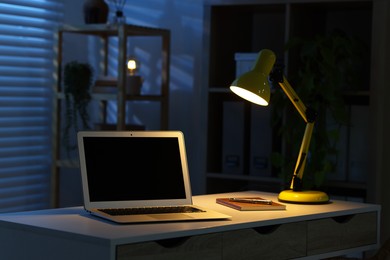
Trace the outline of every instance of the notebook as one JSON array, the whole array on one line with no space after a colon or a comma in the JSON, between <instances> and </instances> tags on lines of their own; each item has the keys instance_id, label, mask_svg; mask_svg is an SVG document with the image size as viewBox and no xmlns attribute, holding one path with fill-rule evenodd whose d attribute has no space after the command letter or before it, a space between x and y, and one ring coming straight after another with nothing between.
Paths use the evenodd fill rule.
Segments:
<instances>
[{"instance_id":1,"label":"notebook","mask_svg":"<svg viewBox=\"0 0 390 260\"><path fill-rule=\"evenodd\" d=\"M223 219L227 219L231 217L218 212L193 205L190 181L188 169L184 137L181 131L80 131L78 135L78 143L84 204L84 208L92 214L119 223L131 223ZM129 214L122 211L137 211ZM176 212L177 209L184 210L184 212ZM151 212L156 210L160 213Z\"/></svg>"}]
</instances>

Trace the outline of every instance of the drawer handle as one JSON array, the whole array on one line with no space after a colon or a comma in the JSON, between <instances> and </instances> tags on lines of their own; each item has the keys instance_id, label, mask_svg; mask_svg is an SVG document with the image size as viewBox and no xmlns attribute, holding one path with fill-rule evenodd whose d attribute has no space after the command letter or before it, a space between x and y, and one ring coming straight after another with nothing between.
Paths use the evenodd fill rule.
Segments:
<instances>
[{"instance_id":1,"label":"drawer handle","mask_svg":"<svg viewBox=\"0 0 390 260\"><path fill-rule=\"evenodd\" d=\"M265 234L269 234L275 231L279 228L280 225L269 225L271 226L267 226L257 227L253 228L257 233L267 235Z\"/></svg>"},{"instance_id":2,"label":"drawer handle","mask_svg":"<svg viewBox=\"0 0 390 260\"><path fill-rule=\"evenodd\" d=\"M191 237L180 237L176 238L164 239L155 241L157 244L165 248L174 248L182 245Z\"/></svg>"},{"instance_id":3,"label":"drawer handle","mask_svg":"<svg viewBox=\"0 0 390 260\"><path fill-rule=\"evenodd\" d=\"M352 215L339 216L331 218L335 221L335 222L340 223L340 224L349 222L354 216L354 214L350 214Z\"/></svg>"}]
</instances>

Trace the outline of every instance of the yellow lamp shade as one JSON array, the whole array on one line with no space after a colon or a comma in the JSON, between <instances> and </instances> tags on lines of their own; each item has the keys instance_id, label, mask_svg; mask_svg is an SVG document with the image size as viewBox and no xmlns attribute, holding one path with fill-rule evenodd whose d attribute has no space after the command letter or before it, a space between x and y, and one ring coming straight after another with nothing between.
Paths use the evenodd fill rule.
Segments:
<instances>
[{"instance_id":1,"label":"yellow lamp shade","mask_svg":"<svg viewBox=\"0 0 390 260\"><path fill-rule=\"evenodd\" d=\"M242 75L235 80L230 86L230 90L239 96L253 103L264 106L268 105L270 98L270 87L268 77L271 71L276 60L275 54L271 50L265 49L260 51L253 67L250 71Z\"/></svg>"}]
</instances>

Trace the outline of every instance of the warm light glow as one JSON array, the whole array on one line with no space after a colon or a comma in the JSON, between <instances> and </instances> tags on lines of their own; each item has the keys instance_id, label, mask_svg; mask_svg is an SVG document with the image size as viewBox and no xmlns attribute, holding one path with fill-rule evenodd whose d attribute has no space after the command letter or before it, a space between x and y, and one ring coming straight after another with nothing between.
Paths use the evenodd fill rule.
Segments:
<instances>
[{"instance_id":1,"label":"warm light glow","mask_svg":"<svg viewBox=\"0 0 390 260\"><path fill-rule=\"evenodd\" d=\"M128 63L128 69L133 70L137 68L135 60L129 60Z\"/></svg>"},{"instance_id":2,"label":"warm light glow","mask_svg":"<svg viewBox=\"0 0 390 260\"><path fill-rule=\"evenodd\" d=\"M267 106L268 104L269 103L258 95L254 93L243 88L238 87L234 86L231 86L230 89L233 92L237 95L253 103L263 106Z\"/></svg>"},{"instance_id":3,"label":"warm light glow","mask_svg":"<svg viewBox=\"0 0 390 260\"><path fill-rule=\"evenodd\" d=\"M137 70L137 63L135 59L129 59L127 65L128 70L130 75L134 75L136 70Z\"/></svg>"},{"instance_id":4,"label":"warm light glow","mask_svg":"<svg viewBox=\"0 0 390 260\"><path fill-rule=\"evenodd\" d=\"M271 51L266 49L259 52L258 56L251 70L243 74L235 79L231 84L230 90L239 96L253 103L258 105L267 106L269 102L270 98L270 86L269 82L268 77L271 71L276 60L276 55Z\"/></svg>"}]
</instances>

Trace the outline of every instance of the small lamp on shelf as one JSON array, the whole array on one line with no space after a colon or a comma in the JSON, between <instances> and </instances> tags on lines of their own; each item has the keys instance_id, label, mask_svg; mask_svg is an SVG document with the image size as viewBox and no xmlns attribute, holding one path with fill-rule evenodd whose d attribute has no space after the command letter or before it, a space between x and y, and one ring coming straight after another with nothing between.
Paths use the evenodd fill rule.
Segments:
<instances>
[{"instance_id":1,"label":"small lamp on shelf","mask_svg":"<svg viewBox=\"0 0 390 260\"><path fill-rule=\"evenodd\" d=\"M281 68L274 66L276 59L275 55L271 50L265 49L259 52L257 59L253 67L249 72L245 73L236 79L230 86L230 90L239 96L253 103L264 106L268 105L270 98L270 87L268 79L274 82L277 82L306 123L306 127L295 167L289 189L283 191L279 194L278 199L283 202L300 203L327 203L330 197L325 193L321 191L302 190L302 180L306 163L307 162L308 152L316 118L316 113L311 109L306 107L302 102L285 77Z\"/></svg>"},{"instance_id":2,"label":"small lamp on shelf","mask_svg":"<svg viewBox=\"0 0 390 260\"><path fill-rule=\"evenodd\" d=\"M127 61L127 65L128 73L126 80L126 88L127 94L134 95L140 95L140 92L142 84L142 77L136 74L139 68L139 64L135 58L134 57L130 57Z\"/></svg>"}]
</instances>

